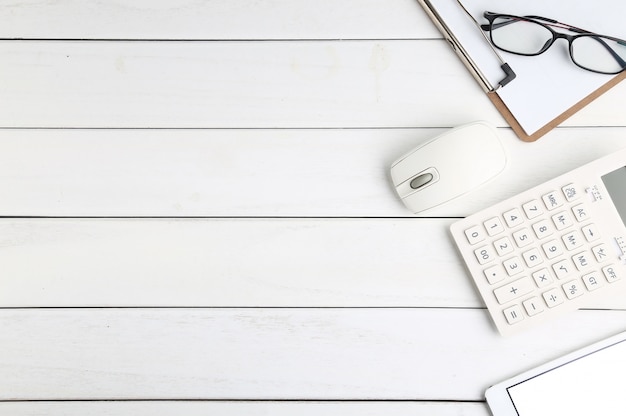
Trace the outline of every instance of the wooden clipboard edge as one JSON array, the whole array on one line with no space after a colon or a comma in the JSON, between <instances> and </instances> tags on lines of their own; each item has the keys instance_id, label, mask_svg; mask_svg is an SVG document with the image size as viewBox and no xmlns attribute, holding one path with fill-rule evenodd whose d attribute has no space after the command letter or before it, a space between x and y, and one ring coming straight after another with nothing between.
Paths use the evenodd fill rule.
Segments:
<instances>
[{"instance_id":1,"label":"wooden clipboard edge","mask_svg":"<svg viewBox=\"0 0 626 416\"><path fill-rule=\"evenodd\" d=\"M502 100L489 84L485 77L481 74L476 65L455 37L452 32L445 24L439 15L431 4L429 0L417 0L422 7L430 19L435 25L446 41L451 45L455 52L475 79L486 93L490 100L507 122L518 137L523 141L528 142L532 142L537 140L556 127L597 98L626 78L626 70L613 77L607 82L564 112L533 133L529 135L524 130Z\"/></svg>"},{"instance_id":2,"label":"wooden clipboard edge","mask_svg":"<svg viewBox=\"0 0 626 416\"><path fill-rule=\"evenodd\" d=\"M564 112L532 134L528 135L521 126L505 104L495 91L487 93L489 98L497 109L509 124L518 137L523 141L527 142L531 142L535 141L562 123L574 114L625 79L626 79L626 70L612 78L607 82Z\"/></svg>"}]
</instances>

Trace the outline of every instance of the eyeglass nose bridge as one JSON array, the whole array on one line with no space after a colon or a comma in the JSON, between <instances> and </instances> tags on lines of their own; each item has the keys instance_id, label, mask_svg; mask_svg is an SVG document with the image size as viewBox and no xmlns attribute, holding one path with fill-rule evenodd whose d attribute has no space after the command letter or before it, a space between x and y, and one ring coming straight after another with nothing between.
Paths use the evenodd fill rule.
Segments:
<instances>
[{"instance_id":1,"label":"eyeglass nose bridge","mask_svg":"<svg viewBox=\"0 0 626 416\"><path fill-rule=\"evenodd\" d=\"M571 59L572 43L576 36L550 30L552 33L552 38L546 41L546 42L538 54L541 54L548 50L558 39L565 39L568 43L568 50L569 55Z\"/></svg>"}]
</instances>

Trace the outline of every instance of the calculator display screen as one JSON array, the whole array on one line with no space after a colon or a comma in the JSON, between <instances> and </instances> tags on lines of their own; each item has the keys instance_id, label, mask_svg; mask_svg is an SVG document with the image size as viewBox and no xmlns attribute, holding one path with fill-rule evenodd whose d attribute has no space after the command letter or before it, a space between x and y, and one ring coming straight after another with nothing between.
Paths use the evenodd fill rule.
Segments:
<instances>
[{"instance_id":1,"label":"calculator display screen","mask_svg":"<svg viewBox=\"0 0 626 416\"><path fill-rule=\"evenodd\" d=\"M602 180L609 193L612 200L624 224L626 225L626 167L623 167L602 176Z\"/></svg>"},{"instance_id":2,"label":"calculator display screen","mask_svg":"<svg viewBox=\"0 0 626 416\"><path fill-rule=\"evenodd\" d=\"M537 375L508 388L509 395L519 416L592 415L626 415L626 400L624 396L624 380L626 376L626 341L621 341L612 345L583 356Z\"/></svg>"}]
</instances>

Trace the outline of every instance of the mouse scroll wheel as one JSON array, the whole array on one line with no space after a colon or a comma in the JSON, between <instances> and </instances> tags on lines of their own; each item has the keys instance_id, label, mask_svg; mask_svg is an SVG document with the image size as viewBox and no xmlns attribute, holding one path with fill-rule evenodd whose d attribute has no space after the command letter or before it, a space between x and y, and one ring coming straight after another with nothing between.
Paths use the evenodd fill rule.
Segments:
<instances>
[{"instance_id":1,"label":"mouse scroll wheel","mask_svg":"<svg viewBox=\"0 0 626 416\"><path fill-rule=\"evenodd\" d=\"M410 185L411 188L416 190L430 183L434 178L433 174L429 173L423 173L411 180Z\"/></svg>"}]
</instances>

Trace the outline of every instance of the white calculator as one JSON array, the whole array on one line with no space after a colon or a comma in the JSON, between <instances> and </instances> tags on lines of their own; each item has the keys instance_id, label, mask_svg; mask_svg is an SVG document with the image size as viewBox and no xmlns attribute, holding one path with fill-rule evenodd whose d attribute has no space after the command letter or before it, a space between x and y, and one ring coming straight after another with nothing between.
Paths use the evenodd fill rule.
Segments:
<instances>
[{"instance_id":1,"label":"white calculator","mask_svg":"<svg viewBox=\"0 0 626 416\"><path fill-rule=\"evenodd\" d=\"M565 312L584 307L593 299L618 292L626 294L626 149L622 149L506 200L451 225L451 233L497 328L502 335L508 335L529 327Z\"/></svg>"}]
</instances>

